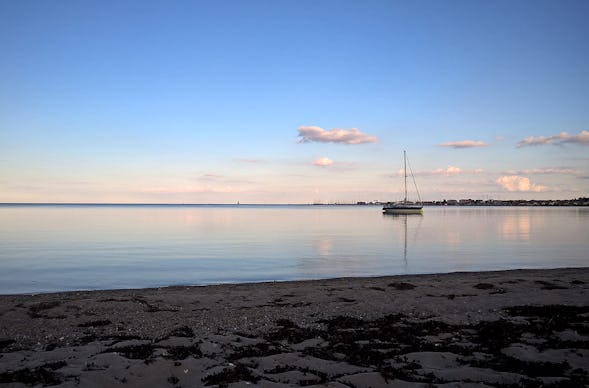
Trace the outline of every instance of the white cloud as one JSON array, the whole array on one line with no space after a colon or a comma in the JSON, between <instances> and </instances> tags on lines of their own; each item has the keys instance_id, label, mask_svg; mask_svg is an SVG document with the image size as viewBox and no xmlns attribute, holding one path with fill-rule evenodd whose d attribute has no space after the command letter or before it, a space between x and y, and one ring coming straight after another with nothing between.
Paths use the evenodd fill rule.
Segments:
<instances>
[{"instance_id":1,"label":"white cloud","mask_svg":"<svg viewBox=\"0 0 589 388\"><path fill-rule=\"evenodd\" d=\"M367 143L375 143L379 140L376 137L368 135L359 131L357 128L352 128L347 130L334 128L335 129L325 130L317 126L303 126L298 129L300 139L299 142L302 143L316 142L327 143L331 142L336 143L353 145Z\"/></svg>"},{"instance_id":2,"label":"white cloud","mask_svg":"<svg viewBox=\"0 0 589 388\"><path fill-rule=\"evenodd\" d=\"M589 145L589 131L582 131L575 135L571 135L566 132L562 132L559 134L547 137L541 136L535 137L531 136L519 142L516 146L519 148L527 146L548 145L548 144L559 145L567 143L571 143L585 145Z\"/></svg>"},{"instance_id":3,"label":"white cloud","mask_svg":"<svg viewBox=\"0 0 589 388\"><path fill-rule=\"evenodd\" d=\"M495 182L506 190L512 192L540 192L547 191L547 186L537 185L532 183L529 178L517 175L501 176Z\"/></svg>"},{"instance_id":4,"label":"white cloud","mask_svg":"<svg viewBox=\"0 0 589 388\"><path fill-rule=\"evenodd\" d=\"M414 175L421 176L453 176L465 173L460 167L453 166L449 166L446 168L441 168L433 170L423 170L414 172ZM398 176L403 176L404 172L401 168L397 173ZM474 172L478 172L476 169Z\"/></svg>"},{"instance_id":5,"label":"white cloud","mask_svg":"<svg viewBox=\"0 0 589 388\"><path fill-rule=\"evenodd\" d=\"M448 176L449 175L456 175L461 173L463 171L458 167L453 166L449 166L442 173Z\"/></svg>"},{"instance_id":6,"label":"white cloud","mask_svg":"<svg viewBox=\"0 0 589 388\"><path fill-rule=\"evenodd\" d=\"M466 140L461 141L448 142L444 143L438 145L444 147L449 147L457 149L466 148L470 148L483 147L488 146L488 144L482 141Z\"/></svg>"},{"instance_id":7,"label":"white cloud","mask_svg":"<svg viewBox=\"0 0 589 388\"><path fill-rule=\"evenodd\" d=\"M334 161L326 157L321 157L313 162L313 165L318 166L324 167L333 165Z\"/></svg>"}]
</instances>

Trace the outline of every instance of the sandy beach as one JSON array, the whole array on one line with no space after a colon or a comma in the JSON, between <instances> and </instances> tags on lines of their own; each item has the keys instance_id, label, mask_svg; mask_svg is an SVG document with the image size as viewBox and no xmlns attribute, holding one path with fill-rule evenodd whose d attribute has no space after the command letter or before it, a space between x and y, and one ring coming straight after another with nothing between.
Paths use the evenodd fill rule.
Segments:
<instances>
[{"instance_id":1,"label":"sandy beach","mask_svg":"<svg viewBox=\"0 0 589 388\"><path fill-rule=\"evenodd\" d=\"M363 278L189 287L0 296L0 385L5 386L34 386L49 385L90 387L133 386L294 386L350 387L421 386L587 386L589 380L589 268L575 269L533 270Z\"/></svg>"}]
</instances>

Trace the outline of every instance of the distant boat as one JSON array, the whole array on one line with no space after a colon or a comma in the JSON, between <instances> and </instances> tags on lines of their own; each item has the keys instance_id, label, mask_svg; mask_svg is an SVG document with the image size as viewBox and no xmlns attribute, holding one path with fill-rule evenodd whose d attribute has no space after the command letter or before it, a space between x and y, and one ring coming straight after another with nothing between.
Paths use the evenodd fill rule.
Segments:
<instances>
[{"instance_id":1,"label":"distant boat","mask_svg":"<svg viewBox=\"0 0 589 388\"><path fill-rule=\"evenodd\" d=\"M422 207L421 200L418 202L412 202L407 200L407 162L406 151L403 151L404 159L404 200L399 202L389 203L385 204L383 208L383 214L422 214ZM417 190L417 186L415 185L418 197L420 196ZM415 181L412 172L411 175L415 184Z\"/></svg>"}]
</instances>

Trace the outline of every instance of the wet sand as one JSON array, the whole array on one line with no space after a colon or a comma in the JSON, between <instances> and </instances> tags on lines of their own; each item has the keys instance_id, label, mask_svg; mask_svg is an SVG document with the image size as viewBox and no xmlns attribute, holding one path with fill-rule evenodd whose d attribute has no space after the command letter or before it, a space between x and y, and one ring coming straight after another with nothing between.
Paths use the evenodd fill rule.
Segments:
<instances>
[{"instance_id":1,"label":"wet sand","mask_svg":"<svg viewBox=\"0 0 589 388\"><path fill-rule=\"evenodd\" d=\"M576 269L533 270L364 278L191 287L0 296L0 386L52 385L93 387L116 386L241 386L257 384L261 386L326 386L330 387L431 386L587 386L589 382L589 268Z\"/></svg>"}]
</instances>

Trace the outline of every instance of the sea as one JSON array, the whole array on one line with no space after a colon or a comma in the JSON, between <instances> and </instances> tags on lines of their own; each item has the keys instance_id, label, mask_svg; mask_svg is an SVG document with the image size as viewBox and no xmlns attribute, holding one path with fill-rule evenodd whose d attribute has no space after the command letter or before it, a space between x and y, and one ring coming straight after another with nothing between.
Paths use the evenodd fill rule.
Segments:
<instances>
[{"instance_id":1,"label":"sea","mask_svg":"<svg viewBox=\"0 0 589 388\"><path fill-rule=\"evenodd\" d=\"M0 294L25 294L82 290L116 289L353 277L539 268L589 267L589 207L425 207L422 215L384 215L379 206L259 205L26 205L4 204L0 206Z\"/></svg>"}]
</instances>

